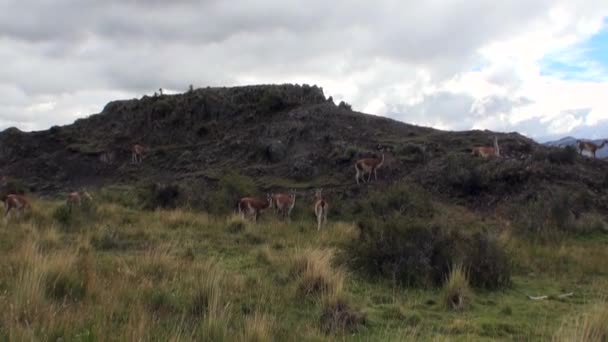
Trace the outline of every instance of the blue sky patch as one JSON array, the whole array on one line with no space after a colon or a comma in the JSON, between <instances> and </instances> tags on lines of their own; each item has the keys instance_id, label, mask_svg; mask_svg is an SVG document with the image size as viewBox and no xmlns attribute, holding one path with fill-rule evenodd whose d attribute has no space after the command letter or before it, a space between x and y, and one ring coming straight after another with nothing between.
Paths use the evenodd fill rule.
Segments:
<instances>
[{"instance_id":1,"label":"blue sky patch","mask_svg":"<svg viewBox=\"0 0 608 342\"><path fill-rule=\"evenodd\" d=\"M605 17L602 30L585 41L560 52L545 56L540 62L541 70L541 75L551 76L566 80L604 81L608 79L608 18Z\"/></svg>"}]
</instances>

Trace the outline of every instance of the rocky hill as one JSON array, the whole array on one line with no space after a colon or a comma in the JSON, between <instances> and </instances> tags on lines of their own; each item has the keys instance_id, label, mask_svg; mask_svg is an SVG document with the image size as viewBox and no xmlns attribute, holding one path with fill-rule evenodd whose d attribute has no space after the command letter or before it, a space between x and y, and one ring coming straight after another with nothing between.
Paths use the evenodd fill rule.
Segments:
<instances>
[{"instance_id":1,"label":"rocky hill","mask_svg":"<svg viewBox=\"0 0 608 342\"><path fill-rule=\"evenodd\" d=\"M544 145L556 147L576 146L577 139L573 137L569 136L553 141L545 142ZM608 146L606 146L597 150L596 155L599 158L604 158L608 157ZM594 140L588 140L599 146L604 140L604 139L598 139ZM585 140L587 139L582 139Z\"/></svg>"},{"instance_id":2,"label":"rocky hill","mask_svg":"<svg viewBox=\"0 0 608 342\"><path fill-rule=\"evenodd\" d=\"M293 188L307 194L315 187L322 187L335 198L355 199L370 188L386 187L396 181L418 183L433 193L438 199L459 203L481 210L496 208L516 200L532 198L556 190L583 194L587 204L605 213L607 194L606 162L568 154L566 150L542 146L517 133L500 134L487 131L449 132L411 125L386 118L355 112L346 104L336 105L318 86L278 85L261 85L229 88L203 88L184 93L109 102L103 111L69 125L28 133L11 128L0 133L0 174L25 182L31 191L48 194L85 187L99 187L113 184L184 183L193 192L204 192L217 186L218 180L229 170L252 177L260 191ZM358 187L355 183L353 163L357 158L380 155L382 150L386 156L386 163L378 174L379 182ZM491 145L494 136L498 136L503 158L484 161L469 154L472 146ZM141 164L131 164L130 149L136 142L149 148Z\"/></svg>"}]
</instances>

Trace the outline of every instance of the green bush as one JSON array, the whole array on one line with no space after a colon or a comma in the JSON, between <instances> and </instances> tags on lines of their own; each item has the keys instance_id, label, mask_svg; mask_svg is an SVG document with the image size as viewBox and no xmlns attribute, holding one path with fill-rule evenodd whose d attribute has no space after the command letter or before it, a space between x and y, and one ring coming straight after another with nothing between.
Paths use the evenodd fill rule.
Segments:
<instances>
[{"instance_id":1,"label":"green bush","mask_svg":"<svg viewBox=\"0 0 608 342\"><path fill-rule=\"evenodd\" d=\"M510 259L502 244L485 233L467 234L461 231L451 230L424 222L422 219L396 217L388 220L369 220L359 223L360 234L358 238L348 244L345 250L347 258L353 268L373 277L384 277L401 284L415 286L440 286L449 273L449 265L461 262L468 271L472 286L494 289L510 285L511 268Z\"/></svg>"},{"instance_id":2,"label":"green bush","mask_svg":"<svg viewBox=\"0 0 608 342\"><path fill-rule=\"evenodd\" d=\"M341 101L338 106L339 108L344 109L350 111L352 111L352 106L346 102L345 101Z\"/></svg>"},{"instance_id":3,"label":"green bush","mask_svg":"<svg viewBox=\"0 0 608 342\"><path fill-rule=\"evenodd\" d=\"M54 220L58 222L62 230L67 231L77 231L88 223L95 221L96 215L96 208L94 204L87 201L83 201L82 206L72 206L71 208L66 204L61 205L54 210L52 215Z\"/></svg>"},{"instance_id":4,"label":"green bush","mask_svg":"<svg viewBox=\"0 0 608 342\"><path fill-rule=\"evenodd\" d=\"M575 200L575 196L564 191L560 190L552 190L537 194L536 197L520 204L514 205L511 209L511 215L513 219L515 230L521 234L530 234L545 238L552 238L568 232L575 232L575 216L573 211Z\"/></svg>"},{"instance_id":5,"label":"green bush","mask_svg":"<svg viewBox=\"0 0 608 342\"><path fill-rule=\"evenodd\" d=\"M237 200L245 196L253 196L256 192L256 185L252 178L237 173L233 171L229 171L221 177L218 185L218 189L210 194L207 207L210 212L216 214L227 214L236 209Z\"/></svg>"},{"instance_id":6,"label":"green bush","mask_svg":"<svg viewBox=\"0 0 608 342\"><path fill-rule=\"evenodd\" d=\"M418 144L407 143L403 145L398 147L395 152L399 156L400 156L402 160L413 162L424 162L426 159L426 153L424 147Z\"/></svg>"},{"instance_id":7,"label":"green bush","mask_svg":"<svg viewBox=\"0 0 608 342\"><path fill-rule=\"evenodd\" d=\"M160 184L152 184L145 189L140 194L141 200L144 204L144 208L152 210L159 208L169 209L173 209L179 206L182 195L182 191L179 185L175 184L170 184L166 185Z\"/></svg>"},{"instance_id":8,"label":"green bush","mask_svg":"<svg viewBox=\"0 0 608 342\"><path fill-rule=\"evenodd\" d=\"M45 281L45 293L48 298L59 300L79 301L83 299L87 292L88 282L86 277L80 272L74 269L62 271L51 271L46 274Z\"/></svg>"},{"instance_id":9,"label":"green bush","mask_svg":"<svg viewBox=\"0 0 608 342\"><path fill-rule=\"evenodd\" d=\"M286 104L281 95L274 91L268 90L262 95L259 101L257 107L258 110L263 113L270 113L274 112L279 111L286 108Z\"/></svg>"},{"instance_id":10,"label":"green bush","mask_svg":"<svg viewBox=\"0 0 608 342\"><path fill-rule=\"evenodd\" d=\"M430 194L423 189L413 184L402 181L389 188L379 191L371 192L365 199L355 202L353 209L353 216L361 219L365 219L369 218L386 220L397 217L410 217L431 218L434 213L434 209Z\"/></svg>"},{"instance_id":11,"label":"green bush","mask_svg":"<svg viewBox=\"0 0 608 342\"><path fill-rule=\"evenodd\" d=\"M346 256L353 268L373 277L384 277L405 285L420 286L440 286L448 274L450 265L460 263L469 271L469 280L473 286L491 289L503 288L510 285L511 273L511 260L503 245L487 233L466 233L463 229L455 230L431 223L434 213L433 204L428 194L423 190L403 182L386 191L370 193L367 200L357 202L354 209L354 216L358 218L359 236L346 245Z\"/></svg>"},{"instance_id":12,"label":"green bush","mask_svg":"<svg viewBox=\"0 0 608 342\"><path fill-rule=\"evenodd\" d=\"M566 146L565 148L553 149L547 154L547 158L551 163L562 164L573 164L576 160L578 153L574 146Z\"/></svg>"},{"instance_id":13,"label":"green bush","mask_svg":"<svg viewBox=\"0 0 608 342\"><path fill-rule=\"evenodd\" d=\"M8 194L20 194L22 195L26 193L28 189L26 185L22 181L15 179L9 179L0 189L0 195L2 200L4 200Z\"/></svg>"}]
</instances>

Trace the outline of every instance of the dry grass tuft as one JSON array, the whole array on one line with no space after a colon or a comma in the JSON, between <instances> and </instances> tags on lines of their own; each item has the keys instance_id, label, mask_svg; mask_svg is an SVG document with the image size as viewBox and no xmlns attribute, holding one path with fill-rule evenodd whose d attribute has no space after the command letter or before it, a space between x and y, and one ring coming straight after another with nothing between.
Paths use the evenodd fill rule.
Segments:
<instances>
[{"instance_id":1,"label":"dry grass tuft","mask_svg":"<svg viewBox=\"0 0 608 342\"><path fill-rule=\"evenodd\" d=\"M340 295L343 289L346 273L341 267L332 267L332 261L334 257L334 252L330 249L307 249L302 251L298 251L292 261L291 270L291 274L298 278L298 294L305 298L313 296L326 295Z\"/></svg>"},{"instance_id":2,"label":"dry grass tuft","mask_svg":"<svg viewBox=\"0 0 608 342\"><path fill-rule=\"evenodd\" d=\"M451 310L460 311L469 307L472 301L473 296L465 269L460 265L454 265L452 268L444 284L442 294L444 303L447 308Z\"/></svg>"},{"instance_id":3,"label":"dry grass tuft","mask_svg":"<svg viewBox=\"0 0 608 342\"><path fill-rule=\"evenodd\" d=\"M602 299L599 303L595 304L586 312L570 320L563 323L551 340L558 342L565 341L577 341L600 342L608 341L608 301Z\"/></svg>"},{"instance_id":4,"label":"dry grass tuft","mask_svg":"<svg viewBox=\"0 0 608 342\"><path fill-rule=\"evenodd\" d=\"M322 311L320 319L320 330L326 334L345 334L353 332L366 323L366 315L358 310L353 309L345 299L341 296L328 296L324 298Z\"/></svg>"},{"instance_id":5,"label":"dry grass tuft","mask_svg":"<svg viewBox=\"0 0 608 342\"><path fill-rule=\"evenodd\" d=\"M256 312L256 313L252 315L245 319L243 332L240 340L246 342L262 342L269 341L273 340L272 336L272 332L274 327L274 320L269 316L265 314L261 314Z\"/></svg>"}]
</instances>

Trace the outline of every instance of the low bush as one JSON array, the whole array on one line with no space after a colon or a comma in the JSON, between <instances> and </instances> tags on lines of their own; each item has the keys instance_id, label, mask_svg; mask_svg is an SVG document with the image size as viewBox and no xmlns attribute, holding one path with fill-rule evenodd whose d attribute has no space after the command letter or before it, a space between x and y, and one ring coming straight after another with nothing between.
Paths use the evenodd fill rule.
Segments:
<instances>
[{"instance_id":1,"label":"low bush","mask_svg":"<svg viewBox=\"0 0 608 342\"><path fill-rule=\"evenodd\" d=\"M335 296L324 299L322 311L320 318L320 330L326 334L346 334L354 332L360 327L366 324L366 315L363 313L353 308L344 298Z\"/></svg>"},{"instance_id":2,"label":"low bush","mask_svg":"<svg viewBox=\"0 0 608 342\"><path fill-rule=\"evenodd\" d=\"M567 146L564 148L551 149L547 154L547 160L552 163L559 164L573 164L576 160L578 153L574 146Z\"/></svg>"},{"instance_id":3,"label":"low bush","mask_svg":"<svg viewBox=\"0 0 608 342\"><path fill-rule=\"evenodd\" d=\"M449 274L449 265L461 262L468 271L472 286L494 289L510 286L511 268L511 260L504 246L496 239L485 233L468 234L461 231L450 230L443 227L429 224L420 219L394 218L386 221L372 220L359 223L360 232L359 237L348 244L345 249L347 258L353 268L373 277L385 277L403 285L422 286L439 286Z\"/></svg>"},{"instance_id":4,"label":"low bush","mask_svg":"<svg viewBox=\"0 0 608 342\"><path fill-rule=\"evenodd\" d=\"M365 199L355 202L353 209L353 216L357 217L364 220L369 219L378 219L387 220L392 218L407 217L429 218L433 216L434 210L430 195L423 189L413 184L402 181L387 189L370 193Z\"/></svg>"},{"instance_id":5,"label":"low bush","mask_svg":"<svg viewBox=\"0 0 608 342\"><path fill-rule=\"evenodd\" d=\"M228 171L220 179L218 185L218 189L212 192L207 199L207 207L210 213L221 215L228 214L236 209L237 202L241 197L254 195L257 191L257 188L252 178L233 171Z\"/></svg>"},{"instance_id":6,"label":"low bush","mask_svg":"<svg viewBox=\"0 0 608 342\"><path fill-rule=\"evenodd\" d=\"M443 286L443 290L442 295L444 304L448 310L461 311L469 307L472 301L472 297L473 295L469 285L468 277L465 269L460 265L454 265L452 268Z\"/></svg>"},{"instance_id":7,"label":"low bush","mask_svg":"<svg viewBox=\"0 0 608 342\"><path fill-rule=\"evenodd\" d=\"M296 254L292 261L291 274L297 278L298 285L297 290L299 296L303 298L315 297L321 295L330 295L334 296L342 293L343 285L345 277L345 272L341 268L332 266L333 254L332 250L308 249Z\"/></svg>"},{"instance_id":8,"label":"low bush","mask_svg":"<svg viewBox=\"0 0 608 342\"><path fill-rule=\"evenodd\" d=\"M338 106L339 108L344 109L350 111L352 111L352 106L348 103L344 101L341 101Z\"/></svg>"},{"instance_id":9,"label":"low bush","mask_svg":"<svg viewBox=\"0 0 608 342\"><path fill-rule=\"evenodd\" d=\"M87 292L88 285L88 281L84 274L75 269L70 268L65 270L52 270L47 273L45 279L45 292L47 297L53 299L63 301L71 301L75 302L83 299Z\"/></svg>"},{"instance_id":10,"label":"low bush","mask_svg":"<svg viewBox=\"0 0 608 342\"><path fill-rule=\"evenodd\" d=\"M427 155L424 146L417 144L407 143L395 149L395 152L401 159L412 162L425 162Z\"/></svg>"},{"instance_id":11,"label":"low bush","mask_svg":"<svg viewBox=\"0 0 608 342\"><path fill-rule=\"evenodd\" d=\"M586 208L591 207L591 197L585 192L572 193L561 189L549 189L524 202L513 205L510 211L513 219L515 230L521 234L531 234L544 239L558 238L562 235L567 234L579 234L602 231L605 223L600 216L585 212Z\"/></svg>"},{"instance_id":12,"label":"low bush","mask_svg":"<svg viewBox=\"0 0 608 342\"><path fill-rule=\"evenodd\" d=\"M178 207L182 192L180 186L176 184L169 184L165 185L156 183L150 186L142 192L142 201L144 204L144 208L152 210L159 208L168 209L166 208L173 209Z\"/></svg>"}]
</instances>

